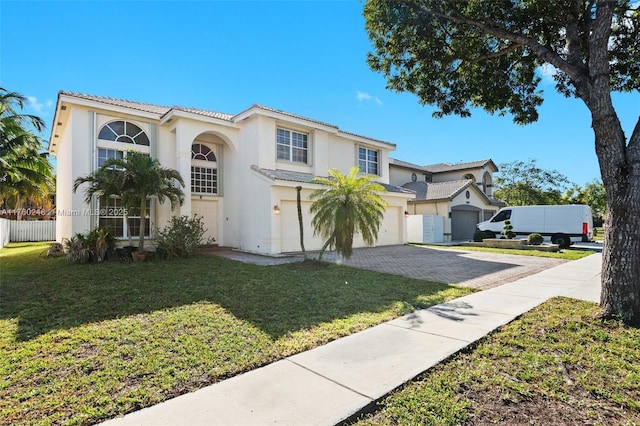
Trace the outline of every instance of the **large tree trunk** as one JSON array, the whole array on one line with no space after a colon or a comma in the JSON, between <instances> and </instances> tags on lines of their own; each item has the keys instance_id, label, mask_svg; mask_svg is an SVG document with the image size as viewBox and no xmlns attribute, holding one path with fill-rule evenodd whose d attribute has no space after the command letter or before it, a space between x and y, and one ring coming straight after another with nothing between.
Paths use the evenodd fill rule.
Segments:
<instances>
[{"instance_id":1,"label":"large tree trunk","mask_svg":"<svg viewBox=\"0 0 640 426\"><path fill-rule=\"evenodd\" d=\"M637 146L640 139L640 125L637 126L627 146L620 124L614 115L593 124L596 135L596 147L604 185L607 192L608 212L605 224L605 241L603 253L601 304L603 317L621 317L626 324L640 325L640 157Z\"/></svg>"},{"instance_id":2,"label":"large tree trunk","mask_svg":"<svg viewBox=\"0 0 640 426\"><path fill-rule=\"evenodd\" d=\"M609 208L606 223L602 270L601 313L602 317L620 317L626 324L640 325L640 122L636 127L628 142L614 108L611 96L610 73L610 61L607 48L611 31L612 19L615 1L604 1L597 4L596 18L592 23L589 39L588 78L577 85L577 94L584 100L592 115L592 125L595 136L595 146Z\"/></svg>"},{"instance_id":3,"label":"large tree trunk","mask_svg":"<svg viewBox=\"0 0 640 426\"><path fill-rule=\"evenodd\" d=\"M605 238L602 269L601 316L608 318L619 317L627 324L640 325L640 122L636 127L628 143L612 104L607 82L599 86L596 78L590 92L588 105L592 115L592 125L595 135L595 145L608 205L608 212L605 224Z\"/></svg>"}]
</instances>

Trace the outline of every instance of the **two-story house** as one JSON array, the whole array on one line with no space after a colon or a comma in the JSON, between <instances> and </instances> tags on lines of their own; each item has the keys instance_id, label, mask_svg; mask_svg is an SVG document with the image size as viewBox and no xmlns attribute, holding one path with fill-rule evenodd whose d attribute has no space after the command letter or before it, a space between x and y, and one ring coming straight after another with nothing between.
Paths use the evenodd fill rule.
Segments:
<instances>
[{"instance_id":1,"label":"two-story house","mask_svg":"<svg viewBox=\"0 0 640 426\"><path fill-rule=\"evenodd\" d=\"M491 159L472 162L454 164L444 163L422 166L390 158L390 184L400 186L416 192L416 198L408 201L408 212L412 215L443 216L443 236L445 241L454 241L471 239L475 231L477 223L488 219L500 209L505 204L492 198L493 174L499 170Z\"/></svg>"},{"instance_id":2,"label":"two-story house","mask_svg":"<svg viewBox=\"0 0 640 426\"><path fill-rule=\"evenodd\" d=\"M388 191L383 195L388 205L379 233L378 245L402 244L406 242L406 221L407 201L415 196L412 190L390 185L389 153L395 149L394 144L346 132L336 126L256 104L236 115L175 106L169 107L62 91L58 96L48 151L57 158L57 220L56 237L58 241L103 225L109 225L123 240L129 231L135 237L141 231L152 239L155 227L162 228L173 215L202 216L210 238L220 245L255 253L275 254L300 250L295 187L302 186L305 247L310 250L319 249L323 242L312 234L309 194L320 186L312 182L315 176L326 176L330 167L346 173L355 165L363 172L375 175ZM107 159L125 156L129 150L139 151L158 159L162 166L178 170L186 182L184 204L172 211L170 206L150 199L146 229L139 230L139 219L134 217L129 230L118 199L112 199L105 205L95 198L88 206L85 202L83 186L75 194L72 190L75 179L98 169ZM355 239L354 247L365 245L361 239Z\"/></svg>"}]
</instances>

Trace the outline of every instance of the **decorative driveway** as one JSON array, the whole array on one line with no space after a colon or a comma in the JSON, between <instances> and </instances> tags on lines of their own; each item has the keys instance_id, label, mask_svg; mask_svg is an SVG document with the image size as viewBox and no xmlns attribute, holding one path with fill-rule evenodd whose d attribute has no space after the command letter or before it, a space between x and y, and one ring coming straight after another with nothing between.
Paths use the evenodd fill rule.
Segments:
<instances>
[{"instance_id":1,"label":"decorative driveway","mask_svg":"<svg viewBox=\"0 0 640 426\"><path fill-rule=\"evenodd\" d=\"M455 284L482 289L487 289L508 283L566 262L568 260L472 251L460 249L410 246L406 245L397 245L368 248L356 248L348 261L334 252L325 252L323 260L358 268L372 270L384 273L449 284ZM298 254L281 257L269 257L228 250L215 250L212 254L244 262L265 265L289 263L302 260L302 256ZM310 252L310 257L317 258L319 252Z\"/></svg>"}]
</instances>

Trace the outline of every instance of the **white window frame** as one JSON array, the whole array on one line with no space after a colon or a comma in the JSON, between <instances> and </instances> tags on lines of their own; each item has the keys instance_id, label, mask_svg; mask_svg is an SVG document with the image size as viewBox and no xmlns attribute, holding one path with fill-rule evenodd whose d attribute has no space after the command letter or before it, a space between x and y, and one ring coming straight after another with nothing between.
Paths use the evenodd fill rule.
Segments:
<instances>
[{"instance_id":1,"label":"white window frame","mask_svg":"<svg viewBox=\"0 0 640 426\"><path fill-rule=\"evenodd\" d=\"M220 177L218 172L219 168L217 159L216 150L201 142L195 141L192 145L192 156L190 172L191 186L191 194L218 196L220 195ZM200 145L208 148L213 159L209 159L193 158L196 157L203 157L201 149L197 152L193 152L194 145ZM209 174L212 180L202 179L203 174ZM200 174L200 178L196 180L194 176L195 171ZM210 187L212 191L202 191L197 189L206 189ZM211 182L211 186L207 185ZM198 170L193 170L197 168Z\"/></svg>"},{"instance_id":2,"label":"white window frame","mask_svg":"<svg viewBox=\"0 0 640 426\"><path fill-rule=\"evenodd\" d=\"M125 240L128 238L129 224L123 208L118 197L113 197L108 200L106 207L101 200L98 200L98 226L100 226L101 219L111 219L120 220L122 223L122 235L115 235L115 238L121 240ZM146 238L151 238L153 234L151 222L151 217L153 217L153 210L155 205L150 198L148 201L146 220L146 227L148 227L148 233L144 233ZM135 216L131 215L129 219L140 221L140 215ZM131 235L132 238L138 238L140 234ZM111 230L115 233L116 229Z\"/></svg>"},{"instance_id":3,"label":"white window frame","mask_svg":"<svg viewBox=\"0 0 640 426\"><path fill-rule=\"evenodd\" d=\"M372 149L364 146L358 146L357 152L357 156L358 166L361 173L362 173L380 176L381 175L380 162L381 154L379 150ZM375 161L370 159L370 153L375 153ZM371 172L370 169L371 165L375 165L375 172ZM361 155L364 151L364 158L361 158Z\"/></svg>"},{"instance_id":4,"label":"white window frame","mask_svg":"<svg viewBox=\"0 0 640 426\"><path fill-rule=\"evenodd\" d=\"M276 132L276 157L277 161L285 161L300 164L309 164L310 152L309 148L310 142L310 134L303 132L289 129L281 127L277 127ZM304 147L296 146L294 143L294 137L300 137L303 139ZM304 160L295 159L299 153L303 153L304 157ZM286 159L281 154L281 147L287 151L282 150L283 155L286 152ZM281 141L285 141L289 143L281 143Z\"/></svg>"}]
</instances>

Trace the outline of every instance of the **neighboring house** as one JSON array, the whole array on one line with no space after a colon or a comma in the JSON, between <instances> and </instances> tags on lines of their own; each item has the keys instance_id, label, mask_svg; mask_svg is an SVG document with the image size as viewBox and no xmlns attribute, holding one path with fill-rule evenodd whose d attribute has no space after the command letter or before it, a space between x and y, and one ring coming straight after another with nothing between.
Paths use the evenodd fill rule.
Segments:
<instances>
[{"instance_id":1,"label":"neighboring house","mask_svg":"<svg viewBox=\"0 0 640 426\"><path fill-rule=\"evenodd\" d=\"M140 151L158 159L162 166L178 170L186 182L184 205L171 211L169 203L162 204L150 200L146 235L153 238L155 228L164 226L172 215L202 216L210 238L220 245L255 253L275 254L300 250L295 187L302 186L305 247L310 250L319 249L323 242L312 234L309 194L322 186L312 183L315 176L326 176L330 167L346 173L355 165L364 172L375 175L388 191L382 196L389 203L379 232L378 245L401 244L406 242L406 221L407 201L415 196L412 191L389 184L389 152L395 149L394 144L342 131L336 126L263 106L255 105L235 115L184 107L169 107L62 91L58 97L48 152L57 157L57 241L67 238L78 232L85 232L100 225L109 225L122 240L127 234L127 225L118 199L112 199L103 206L96 198L89 206L84 201L84 186L73 194L72 187L75 179L95 171L109 158L126 156L128 150ZM139 235L140 218L133 217L132 236ZM357 238L353 246L363 246L362 238Z\"/></svg>"},{"instance_id":2,"label":"neighboring house","mask_svg":"<svg viewBox=\"0 0 640 426\"><path fill-rule=\"evenodd\" d=\"M444 217L444 241L471 239L476 228L476 224L489 218L499 210L505 204L492 198L492 174L499 171L492 160L486 160L466 163L452 164L445 163L422 166L390 158L390 183L416 192L416 198L408 202L408 212L412 215L435 215Z\"/></svg>"}]
</instances>

